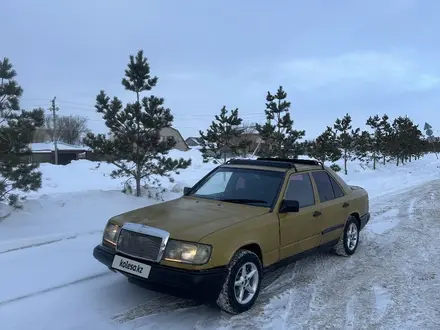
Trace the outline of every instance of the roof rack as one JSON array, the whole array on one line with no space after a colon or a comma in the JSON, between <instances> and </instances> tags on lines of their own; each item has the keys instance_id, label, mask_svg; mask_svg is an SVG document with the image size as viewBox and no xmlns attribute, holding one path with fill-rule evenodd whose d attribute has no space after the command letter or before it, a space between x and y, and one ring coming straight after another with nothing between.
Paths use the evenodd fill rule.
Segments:
<instances>
[{"instance_id":1,"label":"roof rack","mask_svg":"<svg viewBox=\"0 0 440 330\"><path fill-rule=\"evenodd\" d=\"M314 165L321 166L324 170L324 164L321 162L316 160L300 159L278 158L259 158L255 159L232 159L226 162L226 164L237 165L248 165L267 166L290 169L288 168L294 168L297 173L298 171L296 164L307 165Z\"/></svg>"},{"instance_id":2,"label":"roof rack","mask_svg":"<svg viewBox=\"0 0 440 330\"><path fill-rule=\"evenodd\" d=\"M324 170L324 164L321 162L317 160L305 159L277 158L257 158L257 160L272 161L285 162L289 162L295 164L310 165L314 165L321 166Z\"/></svg>"},{"instance_id":3,"label":"roof rack","mask_svg":"<svg viewBox=\"0 0 440 330\"><path fill-rule=\"evenodd\" d=\"M232 159L228 161L227 160L226 164L235 165L249 165L264 166L268 166L280 168L284 168L288 169L293 168L297 171L297 169L294 163L290 162L276 161L257 159L258 160L252 159Z\"/></svg>"}]
</instances>

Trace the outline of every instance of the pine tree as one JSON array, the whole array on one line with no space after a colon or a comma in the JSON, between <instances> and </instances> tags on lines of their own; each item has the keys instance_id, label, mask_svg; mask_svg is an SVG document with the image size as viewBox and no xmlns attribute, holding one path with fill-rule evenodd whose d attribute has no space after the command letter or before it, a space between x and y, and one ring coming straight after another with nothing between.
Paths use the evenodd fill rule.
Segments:
<instances>
[{"instance_id":1,"label":"pine tree","mask_svg":"<svg viewBox=\"0 0 440 330\"><path fill-rule=\"evenodd\" d=\"M200 144L202 147L201 151L204 162L213 161L213 163L217 164L222 162L225 163L228 155L231 156L236 156L248 147L249 143L244 137L244 129L240 127L242 120L238 114L238 109L232 110L229 116L225 105L223 106L219 115L215 115L215 119L204 134L200 129Z\"/></svg>"},{"instance_id":2,"label":"pine tree","mask_svg":"<svg viewBox=\"0 0 440 330\"><path fill-rule=\"evenodd\" d=\"M372 149L373 169L376 169L376 165L377 161L381 156L384 157L384 150L386 150L386 146L387 142L385 136L385 131L387 127L388 123L388 117L386 114L381 117L378 115L368 117L366 124L371 127L373 131L371 139L372 143Z\"/></svg>"},{"instance_id":3,"label":"pine tree","mask_svg":"<svg viewBox=\"0 0 440 330\"><path fill-rule=\"evenodd\" d=\"M389 144L394 142L393 141L393 130L392 125L388 122L389 118L386 114L384 115L383 115L380 123L382 130L382 138L380 150L381 149L383 164L384 166L386 163L386 159L391 156L389 152Z\"/></svg>"},{"instance_id":4,"label":"pine tree","mask_svg":"<svg viewBox=\"0 0 440 330\"><path fill-rule=\"evenodd\" d=\"M24 199L24 196L20 196L19 192L37 191L41 186L41 173L37 170L39 165L35 163L31 163L27 162L31 153L29 146L36 128L41 127L44 121L43 109L37 109L30 111L21 110L19 104L19 100L22 95L23 91L15 79L17 74L8 58L4 58L0 63L0 202L6 201L11 205L18 208L22 206L18 203Z\"/></svg>"},{"instance_id":5,"label":"pine tree","mask_svg":"<svg viewBox=\"0 0 440 330\"><path fill-rule=\"evenodd\" d=\"M130 55L128 64L122 83L125 89L136 94L136 101L129 103L124 107L121 101L116 97L110 99L103 90L97 95L95 108L97 112L102 114L106 125L110 131L110 137L100 134L88 133L84 140L85 144L91 148L94 153L110 156L107 162L117 167L111 174L112 178L121 177L126 177L129 181L134 179L136 183L136 196L141 196L141 182L148 183L159 186L159 177L166 177L173 181L170 173L186 168L191 164L191 160L186 161L182 158L175 160L166 156L170 150L174 147L176 142L173 138L161 139L160 132L163 128L171 127L173 119L170 109L164 107L164 99L153 95L141 98L140 94L145 91L149 91L157 85L158 77L151 76L148 62L141 49L136 56Z\"/></svg>"},{"instance_id":6,"label":"pine tree","mask_svg":"<svg viewBox=\"0 0 440 330\"><path fill-rule=\"evenodd\" d=\"M337 139L335 132L333 131L331 127L327 126L327 128L322 134L317 137L315 141L311 143L309 154L311 157L316 159L324 163L327 161L334 162L338 160L342 157L341 151L338 146Z\"/></svg>"},{"instance_id":7,"label":"pine tree","mask_svg":"<svg viewBox=\"0 0 440 330\"><path fill-rule=\"evenodd\" d=\"M264 125L257 124L256 129L264 142L263 148L261 148L260 155L268 157L277 157L286 158L290 156L295 158L303 152L303 145L298 142L300 140L304 137L306 131L294 130L293 127L293 121L290 116L290 110L291 102L287 101L287 94L283 89L281 85L274 96L269 91L266 97L266 108L265 112L267 121Z\"/></svg>"},{"instance_id":8,"label":"pine tree","mask_svg":"<svg viewBox=\"0 0 440 330\"><path fill-rule=\"evenodd\" d=\"M344 161L344 171L346 176L348 174L347 165L348 160L353 160L353 154L355 150L355 139L357 134L359 133L360 129L353 130L351 124L352 120L350 115L348 113L341 119L337 119L334 125L334 128L338 134L337 139L337 143L342 150L343 157Z\"/></svg>"},{"instance_id":9,"label":"pine tree","mask_svg":"<svg viewBox=\"0 0 440 330\"><path fill-rule=\"evenodd\" d=\"M390 150L396 159L396 165L403 164L407 161L410 161L413 156L415 157L420 155L422 146L422 133L418 126L413 123L411 119L406 116L404 117L400 116L394 120L392 126L394 130L393 139L393 148Z\"/></svg>"},{"instance_id":10,"label":"pine tree","mask_svg":"<svg viewBox=\"0 0 440 330\"><path fill-rule=\"evenodd\" d=\"M373 148L373 140L371 134L367 131L360 131L355 137L355 151L354 151L356 159L357 159L362 162L367 162L367 164L370 157L370 153Z\"/></svg>"}]
</instances>

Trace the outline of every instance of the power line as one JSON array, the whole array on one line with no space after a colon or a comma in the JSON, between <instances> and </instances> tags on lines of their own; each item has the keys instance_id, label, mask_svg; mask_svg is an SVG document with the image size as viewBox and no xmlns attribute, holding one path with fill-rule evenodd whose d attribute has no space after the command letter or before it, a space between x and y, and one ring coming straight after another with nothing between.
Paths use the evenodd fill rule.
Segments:
<instances>
[{"instance_id":1,"label":"power line","mask_svg":"<svg viewBox=\"0 0 440 330\"><path fill-rule=\"evenodd\" d=\"M92 111L96 113L96 109L95 109L94 105L64 100L60 99L56 99L58 103L63 105L63 108L69 108L78 110L83 111ZM198 117L208 117L210 118L217 114L217 111L212 114L201 113L187 114L179 114L174 112L173 115L176 116L176 115L181 116L186 116L191 118ZM239 112L239 116L258 116L260 115L265 117L264 110L257 112ZM35 104L31 107L44 107L47 105ZM30 101L33 100L37 101L42 99L22 99Z\"/></svg>"}]
</instances>

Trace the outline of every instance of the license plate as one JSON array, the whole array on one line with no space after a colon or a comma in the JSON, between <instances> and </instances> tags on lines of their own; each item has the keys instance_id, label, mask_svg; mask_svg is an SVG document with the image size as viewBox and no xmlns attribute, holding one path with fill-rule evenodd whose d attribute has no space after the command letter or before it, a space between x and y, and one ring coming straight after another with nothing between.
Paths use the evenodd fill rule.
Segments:
<instances>
[{"instance_id":1,"label":"license plate","mask_svg":"<svg viewBox=\"0 0 440 330\"><path fill-rule=\"evenodd\" d=\"M151 268L151 266L116 255L114 258L112 265L112 268L126 272L132 274L145 278L148 278Z\"/></svg>"}]
</instances>

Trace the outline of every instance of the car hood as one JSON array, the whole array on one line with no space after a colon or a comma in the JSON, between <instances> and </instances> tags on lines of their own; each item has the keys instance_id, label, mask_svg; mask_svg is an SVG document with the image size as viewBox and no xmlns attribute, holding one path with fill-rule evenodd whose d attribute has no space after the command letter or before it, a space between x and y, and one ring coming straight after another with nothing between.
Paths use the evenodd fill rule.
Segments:
<instances>
[{"instance_id":1,"label":"car hood","mask_svg":"<svg viewBox=\"0 0 440 330\"><path fill-rule=\"evenodd\" d=\"M174 200L141 208L116 216L112 220L121 225L127 222L139 223L164 230L169 232L171 238L197 242L207 235L240 222L270 212L269 208L244 205L190 197L183 197Z\"/></svg>"}]
</instances>

